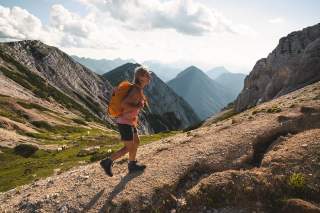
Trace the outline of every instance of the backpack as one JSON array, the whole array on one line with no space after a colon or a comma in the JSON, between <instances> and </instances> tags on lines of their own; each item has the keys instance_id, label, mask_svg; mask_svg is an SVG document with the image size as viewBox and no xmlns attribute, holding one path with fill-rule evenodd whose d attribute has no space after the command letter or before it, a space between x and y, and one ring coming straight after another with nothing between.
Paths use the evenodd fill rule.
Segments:
<instances>
[{"instance_id":1,"label":"backpack","mask_svg":"<svg viewBox=\"0 0 320 213\"><path fill-rule=\"evenodd\" d=\"M121 103L124 98L126 97L133 85L133 84L128 81L123 81L114 89L112 94L111 99L108 105L108 110L107 110L109 115L114 118L120 116L122 113Z\"/></svg>"}]
</instances>

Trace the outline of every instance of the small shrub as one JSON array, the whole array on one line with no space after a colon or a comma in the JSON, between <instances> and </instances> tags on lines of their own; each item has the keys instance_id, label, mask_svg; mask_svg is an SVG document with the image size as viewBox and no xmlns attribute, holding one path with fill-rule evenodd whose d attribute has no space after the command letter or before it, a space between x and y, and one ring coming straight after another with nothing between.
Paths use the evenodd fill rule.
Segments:
<instances>
[{"instance_id":1,"label":"small shrub","mask_svg":"<svg viewBox=\"0 0 320 213\"><path fill-rule=\"evenodd\" d=\"M272 108L267 109L267 113L277 113L282 111L281 108L280 108L277 106L272 106Z\"/></svg>"},{"instance_id":2,"label":"small shrub","mask_svg":"<svg viewBox=\"0 0 320 213\"><path fill-rule=\"evenodd\" d=\"M105 158L110 156L111 154L112 153L104 152L96 152L98 153L94 153L90 158L90 161L93 162L99 161Z\"/></svg>"},{"instance_id":3,"label":"small shrub","mask_svg":"<svg viewBox=\"0 0 320 213\"><path fill-rule=\"evenodd\" d=\"M318 95L314 97L313 100L320 100L320 95Z\"/></svg>"},{"instance_id":4,"label":"small shrub","mask_svg":"<svg viewBox=\"0 0 320 213\"><path fill-rule=\"evenodd\" d=\"M51 111L46 108L34 103L27 103L19 101L17 103L26 109L36 109L40 111Z\"/></svg>"},{"instance_id":5,"label":"small shrub","mask_svg":"<svg viewBox=\"0 0 320 213\"><path fill-rule=\"evenodd\" d=\"M200 121L202 122L199 122L184 129L183 128L183 132L187 132L198 128L201 127L204 122L205 121Z\"/></svg>"},{"instance_id":6,"label":"small shrub","mask_svg":"<svg viewBox=\"0 0 320 213\"><path fill-rule=\"evenodd\" d=\"M300 189L304 188L305 184L305 179L303 175L304 174L298 173L294 173L289 177L288 182L288 184L291 188L296 189Z\"/></svg>"},{"instance_id":7,"label":"small shrub","mask_svg":"<svg viewBox=\"0 0 320 213\"><path fill-rule=\"evenodd\" d=\"M288 107L291 108L297 107L296 106L296 104L292 104Z\"/></svg>"},{"instance_id":8,"label":"small shrub","mask_svg":"<svg viewBox=\"0 0 320 213\"><path fill-rule=\"evenodd\" d=\"M83 125L87 125L87 124L84 120L76 118L74 119L72 119L72 121L78 124Z\"/></svg>"},{"instance_id":9,"label":"small shrub","mask_svg":"<svg viewBox=\"0 0 320 213\"><path fill-rule=\"evenodd\" d=\"M257 110L252 111L252 115L259 114L257 113L265 112L265 109L255 109Z\"/></svg>"},{"instance_id":10,"label":"small shrub","mask_svg":"<svg viewBox=\"0 0 320 213\"><path fill-rule=\"evenodd\" d=\"M52 130L53 128L48 122L44 121L33 121L30 123L38 128L49 130Z\"/></svg>"},{"instance_id":11,"label":"small shrub","mask_svg":"<svg viewBox=\"0 0 320 213\"><path fill-rule=\"evenodd\" d=\"M17 145L14 149L14 153L20 155L24 157L29 157L33 155L38 149L39 148L35 146L30 144L21 144Z\"/></svg>"}]
</instances>

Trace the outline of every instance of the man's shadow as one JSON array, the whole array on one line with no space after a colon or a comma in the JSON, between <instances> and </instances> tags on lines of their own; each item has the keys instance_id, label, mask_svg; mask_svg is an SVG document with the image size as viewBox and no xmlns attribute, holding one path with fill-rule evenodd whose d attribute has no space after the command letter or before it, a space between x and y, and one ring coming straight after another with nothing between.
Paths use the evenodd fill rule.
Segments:
<instances>
[{"instance_id":1,"label":"man's shadow","mask_svg":"<svg viewBox=\"0 0 320 213\"><path fill-rule=\"evenodd\" d=\"M112 203L113 198L123 191L128 182L144 173L142 172L144 171L139 171L141 172L137 172L130 174L128 172L114 188L110 193L104 204L99 211L100 212L107 212L108 208L113 206ZM95 204L103 194L104 193L104 189L103 189L94 196L84 208L85 211L87 211L92 208L91 207L95 205Z\"/></svg>"},{"instance_id":2,"label":"man's shadow","mask_svg":"<svg viewBox=\"0 0 320 213\"><path fill-rule=\"evenodd\" d=\"M123 177L119 183L115 186L113 190L110 194L107 200L108 201L112 201L114 197L116 197L119 193L123 191L123 190L127 184L128 182L137 177L141 175L142 173L143 175L143 171L138 171L140 172L136 172L131 174L127 173L126 176Z\"/></svg>"}]
</instances>

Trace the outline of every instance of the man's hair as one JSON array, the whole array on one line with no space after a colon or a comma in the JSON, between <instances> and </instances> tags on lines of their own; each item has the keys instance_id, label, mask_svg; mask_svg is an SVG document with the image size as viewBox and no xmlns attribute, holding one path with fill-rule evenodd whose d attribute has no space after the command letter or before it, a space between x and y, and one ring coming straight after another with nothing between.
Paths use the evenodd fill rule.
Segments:
<instances>
[{"instance_id":1,"label":"man's hair","mask_svg":"<svg viewBox=\"0 0 320 213\"><path fill-rule=\"evenodd\" d=\"M140 67L136 67L134 71L134 77L133 82L135 83L139 83L138 76L142 74L146 73L150 74L150 71L148 70L149 69L143 66L138 66Z\"/></svg>"}]
</instances>

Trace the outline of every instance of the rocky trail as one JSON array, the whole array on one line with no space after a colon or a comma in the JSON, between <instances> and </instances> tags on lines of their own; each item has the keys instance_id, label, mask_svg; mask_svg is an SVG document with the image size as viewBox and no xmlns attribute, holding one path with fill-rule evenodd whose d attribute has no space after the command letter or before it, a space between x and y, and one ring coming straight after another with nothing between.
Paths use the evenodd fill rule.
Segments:
<instances>
[{"instance_id":1,"label":"rocky trail","mask_svg":"<svg viewBox=\"0 0 320 213\"><path fill-rule=\"evenodd\" d=\"M314 212L320 212L320 166L320 82L316 83L243 112L223 121L212 123L208 122L200 128L183 133L140 147L137 159L148 166L144 173L127 174L126 158L119 160L114 166L114 176L110 178L104 174L98 163L77 167L67 172L34 182L0 194L0 212L160 212L272 212L276 211L293 212L299 210Z\"/></svg>"}]
</instances>

